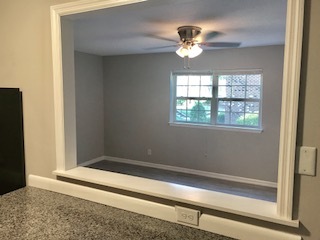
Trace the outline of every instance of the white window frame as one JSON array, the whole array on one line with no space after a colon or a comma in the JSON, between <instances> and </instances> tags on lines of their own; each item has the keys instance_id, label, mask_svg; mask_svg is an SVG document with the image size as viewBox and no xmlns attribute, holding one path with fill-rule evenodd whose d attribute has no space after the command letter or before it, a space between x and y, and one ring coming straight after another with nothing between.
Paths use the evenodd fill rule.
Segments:
<instances>
[{"instance_id":1,"label":"white window frame","mask_svg":"<svg viewBox=\"0 0 320 240\"><path fill-rule=\"evenodd\" d=\"M175 71L171 72L170 81L170 119L169 124L173 126L180 125L190 127L205 127L213 129L220 128L228 130L228 129L232 129L240 131L243 130L251 130L259 132L263 131L262 130L262 114L263 80L263 73L261 69L247 69L243 70L223 70L205 71L189 70ZM237 101L241 101L245 102L248 100L260 103L259 104L259 122L257 126L230 124L217 123L218 107L219 100L218 93L219 84L218 81L218 77L221 75L250 75L253 74L261 74L260 91L260 99L255 99L245 98L237 99ZM186 76L190 76L194 75L199 76L212 76L212 97L205 98L191 97L186 97L186 100L190 99L194 99L211 100L211 121L206 123L202 122L180 121L176 120L176 103L177 99L182 97L177 97L176 93L177 85L177 76ZM226 98L226 99L231 101L235 98Z\"/></svg>"},{"instance_id":2,"label":"white window frame","mask_svg":"<svg viewBox=\"0 0 320 240\"><path fill-rule=\"evenodd\" d=\"M297 123L301 59L304 4L304 0L288 0L287 7L286 33L283 76L282 101L279 152L278 179L277 201L276 206L278 219L285 221L292 221L293 201L294 169L296 146ZM65 173L70 170L77 168L75 138L76 140L76 133L71 131L68 135L68 129L75 125L75 119L69 116L74 112L75 105L68 102L75 99L69 99L63 94L75 86L67 83L68 79L63 78L62 56L61 17L63 16L108 8L140 2L145 0L81 0L51 7L51 22L52 44L53 70L54 96L55 125L56 167L56 174L61 173Z\"/></svg>"}]
</instances>

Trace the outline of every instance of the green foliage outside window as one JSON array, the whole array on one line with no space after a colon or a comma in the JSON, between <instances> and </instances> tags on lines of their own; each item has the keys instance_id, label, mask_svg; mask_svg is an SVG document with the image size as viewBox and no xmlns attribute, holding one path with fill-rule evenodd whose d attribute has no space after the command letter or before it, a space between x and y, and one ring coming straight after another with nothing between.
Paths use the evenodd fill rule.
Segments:
<instances>
[{"instance_id":1,"label":"green foliage outside window","mask_svg":"<svg viewBox=\"0 0 320 240\"><path fill-rule=\"evenodd\" d=\"M259 126L259 115L257 114L246 114L244 118L244 116L240 116L237 120L236 118L236 123L237 125L254 126ZM228 122L226 122L225 116L225 112L219 112L217 118L217 123L224 124L228 124Z\"/></svg>"},{"instance_id":2,"label":"green foliage outside window","mask_svg":"<svg viewBox=\"0 0 320 240\"><path fill-rule=\"evenodd\" d=\"M209 122L210 120L211 119L207 117L206 113L205 109L206 110L202 103L201 103L198 101L192 108L190 114L190 120L193 122Z\"/></svg>"},{"instance_id":3,"label":"green foliage outside window","mask_svg":"<svg viewBox=\"0 0 320 240\"><path fill-rule=\"evenodd\" d=\"M259 118L258 114L246 114L245 119L243 115L236 120L237 124L243 124L244 120L245 120L245 125L250 126L258 126L259 124Z\"/></svg>"},{"instance_id":4,"label":"green foliage outside window","mask_svg":"<svg viewBox=\"0 0 320 240\"><path fill-rule=\"evenodd\" d=\"M217 118L217 122L220 123L225 123L225 113L223 112L219 112Z\"/></svg>"}]
</instances>

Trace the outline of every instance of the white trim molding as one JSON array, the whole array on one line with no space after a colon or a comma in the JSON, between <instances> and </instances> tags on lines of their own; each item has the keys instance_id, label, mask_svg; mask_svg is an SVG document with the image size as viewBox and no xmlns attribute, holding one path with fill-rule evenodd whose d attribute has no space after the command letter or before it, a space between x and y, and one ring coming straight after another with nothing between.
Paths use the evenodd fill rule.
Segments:
<instances>
[{"instance_id":1,"label":"white trim molding","mask_svg":"<svg viewBox=\"0 0 320 240\"><path fill-rule=\"evenodd\" d=\"M292 221L294 169L296 141L298 101L300 76L301 54L303 19L304 0L287 0L287 20L285 50L282 101L282 108L279 151L278 183L277 204L277 216L285 221ZM69 159L66 154L67 153L71 156L76 156L76 149L67 149L71 146L74 146L73 142L69 143L70 137L66 139L66 130L70 129L74 126L68 126L68 122L65 117L65 112L74 112L74 109L67 109L71 104L66 104L67 99L64 99L64 85L62 59L61 24L61 18L62 16L85 12L135 3L143 2L145 0L82 0L51 7L52 45L53 62L54 96L55 118L56 152L57 172L65 172L69 170L77 169L76 163L74 159Z\"/></svg>"},{"instance_id":2,"label":"white trim molding","mask_svg":"<svg viewBox=\"0 0 320 240\"><path fill-rule=\"evenodd\" d=\"M103 160L106 160L106 156L102 156L95 158L88 161L83 162L77 165L80 166L86 166L99 162Z\"/></svg>"},{"instance_id":3,"label":"white trim molding","mask_svg":"<svg viewBox=\"0 0 320 240\"><path fill-rule=\"evenodd\" d=\"M64 119L64 99L63 95L64 91L63 86L62 60L62 53L61 30L61 26L60 15L56 11L55 7L51 7L50 14L51 12L51 28L52 48L53 70L53 76L54 98L54 102L55 124L55 135L56 157L56 168L60 170L66 170L65 165L66 161L65 156L65 135L64 128L65 130Z\"/></svg>"},{"instance_id":4,"label":"white trim molding","mask_svg":"<svg viewBox=\"0 0 320 240\"><path fill-rule=\"evenodd\" d=\"M56 176L75 180L85 183L91 183L100 186L106 186L111 188L124 190L129 192L138 193L148 196L152 196L161 199L165 199L179 203L183 203L195 206L195 208L203 207L203 208L216 210L242 216L293 227L299 227L299 221L280 218L277 214L277 204L273 202L235 195L216 191L212 191L173 183L150 179L118 173L84 167L77 167L73 169L65 171L55 171L53 172Z\"/></svg>"},{"instance_id":5,"label":"white trim molding","mask_svg":"<svg viewBox=\"0 0 320 240\"><path fill-rule=\"evenodd\" d=\"M148 216L171 222L181 224L180 222L177 222L175 207L146 200L136 198L115 193L108 192L83 186L33 175L29 175L29 186L35 187L46 190L52 191L71 196L110 206ZM262 240L301 240L300 236L271 229L257 226L207 214L200 214L199 222L199 226L187 225L187 226L234 238L238 239L255 240L257 239Z\"/></svg>"},{"instance_id":6,"label":"white trim molding","mask_svg":"<svg viewBox=\"0 0 320 240\"><path fill-rule=\"evenodd\" d=\"M230 175L204 171L186 168L161 164L159 164L148 162L139 161L135 160L122 158L107 156L103 156L96 158L83 163L79 164L79 166L87 166L98 162L104 160L122 163L140 166L153 168L171 171L190 174L217 179L249 184L266 187L277 188L277 183L275 182L266 181L249 178L234 176Z\"/></svg>"},{"instance_id":7,"label":"white trim molding","mask_svg":"<svg viewBox=\"0 0 320 240\"><path fill-rule=\"evenodd\" d=\"M149 0L80 0L82 1L73 2L52 6L51 9L55 11L59 16L64 16L74 14L87 12L92 11L99 10L107 8L118 7L123 5L127 5L135 3L139 3L144 2Z\"/></svg>"},{"instance_id":8,"label":"white trim molding","mask_svg":"<svg viewBox=\"0 0 320 240\"><path fill-rule=\"evenodd\" d=\"M257 133L261 133L263 132L263 128L258 128L240 127L232 126L214 125L208 125L202 124L204 125L188 123L180 122L168 122L169 126L178 127L196 128L205 129L210 129L228 131L244 132Z\"/></svg>"},{"instance_id":9,"label":"white trim molding","mask_svg":"<svg viewBox=\"0 0 320 240\"><path fill-rule=\"evenodd\" d=\"M302 43L304 9L304 8L304 0L287 0L287 16L285 49L283 77L282 104L279 151L278 176L277 211L282 218L292 219L293 203L294 175L295 164L296 144L297 123L298 117L298 102L299 98L300 76L301 63Z\"/></svg>"}]
</instances>

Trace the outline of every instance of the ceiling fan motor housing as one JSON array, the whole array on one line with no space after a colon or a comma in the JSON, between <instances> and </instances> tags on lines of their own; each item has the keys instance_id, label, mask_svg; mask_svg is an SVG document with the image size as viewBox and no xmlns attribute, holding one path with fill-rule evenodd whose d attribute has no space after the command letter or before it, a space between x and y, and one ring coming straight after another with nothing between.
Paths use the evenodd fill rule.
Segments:
<instances>
[{"instance_id":1,"label":"ceiling fan motor housing","mask_svg":"<svg viewBox=\"0 0 320 240\"><path fill-rule=\"evenodd\" d=\"M192 26L182 26L177 29L178 31L178 33L182 42L184 43L188 42L192 43L194 42L196 37L200 34L202 29L200 27Z\"/></svg>"}]
</instances>

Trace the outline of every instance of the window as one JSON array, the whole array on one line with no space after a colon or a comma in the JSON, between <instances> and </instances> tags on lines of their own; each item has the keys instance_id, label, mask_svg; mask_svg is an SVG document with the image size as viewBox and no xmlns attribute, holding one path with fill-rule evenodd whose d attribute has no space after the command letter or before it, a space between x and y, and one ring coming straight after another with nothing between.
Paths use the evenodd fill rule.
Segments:
<instances>
[{"instance_id":1,"label":"window","mask_svg":"<svg viewBox=\"0 0 320 240\"><path fill-rule=\"evenodd\" d=\"M203 72L188 71L180 72L173 72L171 80L171 122L176 123L183 123L201 125L209 125L252 128L261 128L261 122L262 73L260 70L247 70L245 71L225 71Z\"/></svg>"}]
</instances>

